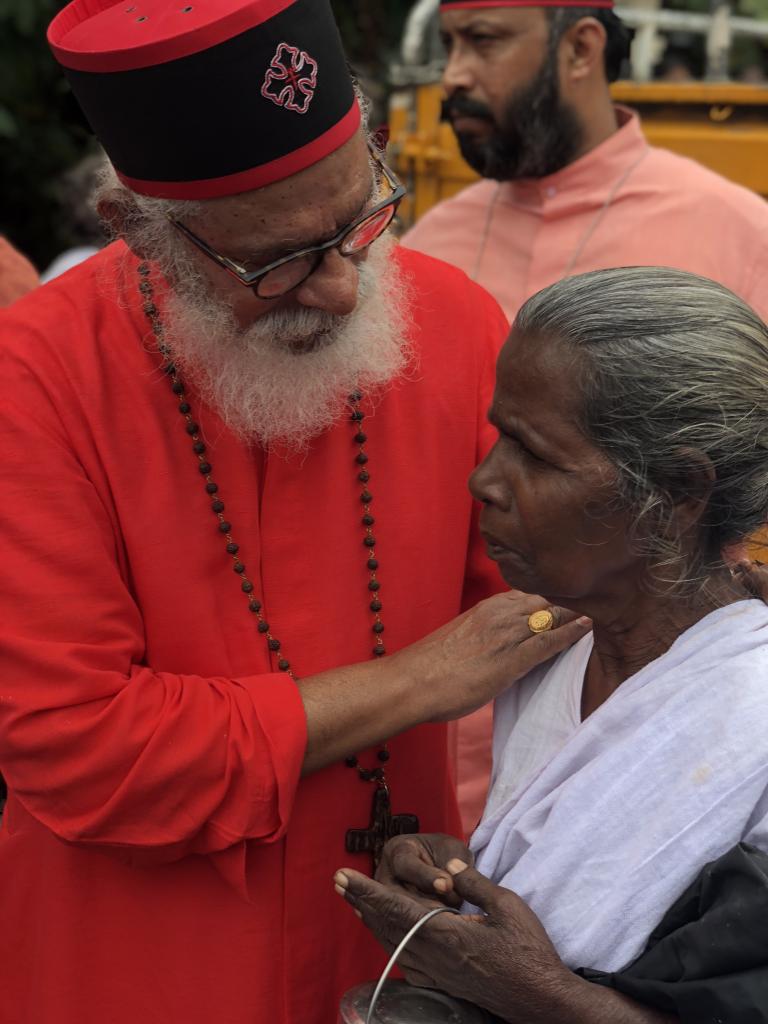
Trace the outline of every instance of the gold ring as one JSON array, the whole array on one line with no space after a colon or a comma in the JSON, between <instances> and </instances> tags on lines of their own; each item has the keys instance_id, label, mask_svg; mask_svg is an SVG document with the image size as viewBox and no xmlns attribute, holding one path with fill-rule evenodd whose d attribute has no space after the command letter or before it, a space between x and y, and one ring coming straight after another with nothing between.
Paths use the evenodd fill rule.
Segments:
<instances>
[{"instance_id":1,"label":"gold ring","mask_svg":"<svg viewBox=\"0 0 768 1024\"><path fill-rule=\"evenodd\" d=\"M555 619L552 611L545 609L533 613L527 618L528 626L533 634L543 633L552 629L555 623Z\"/></svg>"}]
</instances>

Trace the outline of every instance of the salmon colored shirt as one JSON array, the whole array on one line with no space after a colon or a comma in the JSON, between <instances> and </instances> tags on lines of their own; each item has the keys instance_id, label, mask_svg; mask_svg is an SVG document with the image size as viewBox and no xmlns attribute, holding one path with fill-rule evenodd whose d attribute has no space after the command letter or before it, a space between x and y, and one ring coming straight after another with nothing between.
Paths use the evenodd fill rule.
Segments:
<instances>
[{"instance_id":1,"label":"salmon colored shirt","mask_svg":"<svg viewBox=\"0 0 768 1024\"><path fill-rule=\"evenodd\" d=\"M500 184L485 179L432 209L403 237L404 244L457 265L492 293L512 321L523 302L533 294L565 276L618 266L647 265L669 266L706 276L727 286L764 317L768 317L768 202L691 160L647 144L636 114L617 106L618 131L580 159L548 177ZM458 746L457 780L464 827L470 833L481 815L490 771L491 711L490 707L463 721L453 742Z\"/></svg>"},{"instance_id":2,"label":"salmon colored shirt","mask_svg":"<svg viewBox=\"0 0 768 1024\"><path fill-rule=\"evenodd\" d=\"M500 184L485 179L432 209L404 236L403 244L455 264L484 286L500 303L511 321L526 298L566 275L619 266L662 265L697 273L724 284L766 317L768 313L768 202L689 159L646 144L637 115L618 107L619 130L599 146L565 168L545 178ZM608 207L604 208L615 187L619 186ZM494 203L485 241L489 208Z\"/></svg>"}]
</instances>

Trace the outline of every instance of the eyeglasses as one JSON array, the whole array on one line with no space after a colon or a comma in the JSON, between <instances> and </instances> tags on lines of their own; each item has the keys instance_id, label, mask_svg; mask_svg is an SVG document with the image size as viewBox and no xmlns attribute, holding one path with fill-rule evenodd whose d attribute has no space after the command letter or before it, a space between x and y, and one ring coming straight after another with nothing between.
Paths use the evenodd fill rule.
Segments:
<instances>
[{"instance_id":1,"label":"eyeglasses","mask_svg":"<svg viewBox=\"0 0 768 1024\"><path fill-rule=\"evenodd\" d=\"M393 221L399 205L407 191L371 145L371 154L392 192L390 196L363 213L343 229L332 239L320 245L305 248L273 262L258 271L249 271L239 263L219 253L182 223L169 214L168 219L172 225L202 252L243 285L249 288L261 299L277 299L303 284L319 267L328 252L334 249L347 259L361 253L383 234Z\"/></svg>"}]
</instances>

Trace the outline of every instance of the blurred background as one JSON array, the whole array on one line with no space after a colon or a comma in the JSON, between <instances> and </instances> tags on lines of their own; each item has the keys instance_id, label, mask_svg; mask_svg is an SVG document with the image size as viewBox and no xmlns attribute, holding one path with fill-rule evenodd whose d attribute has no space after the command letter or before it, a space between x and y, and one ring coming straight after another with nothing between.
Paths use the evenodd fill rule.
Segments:
<instances>
[{"instance_id":1,"label":"blurred background","mask_svg":"<svg viewBox=\"0 0 768 1024\"><path fill-rule=\"evenodd\" d=\"M29 256L39 269L46 268L58 254L72 247L90 244L98 227L83 201L89 187L95 161L85 159L95 151L92 137L62 75L48 51L45 39L46 27L55 14L66 5L65 0L0 0L0 233ZM334 5L352 63L361 70L366 89L379 104L384 104L389 68L396 54L410 0L334 0Z\"/></svg>"},{"instance_id":2,"label":"blurred background","mask_svg":"<svg viewBox=\"0 0 768 1024\"><path fill-rule=\"evenodd\" d=\"M619 7L618 12L636 31L631 64L625 69L627 82L619 84L617 98L639 108L652 141L691 155L764 194L768 188L768 71L768 0L741 0L733 5L715 0L635 0ZM101 243L100 231L86 200L98 157L94 141L44 40L47 23L66 4L61 0L0 0L0 232L44 271L61 252ZM473 176L458 157L447 125L439 125L439 78L442 57L436 27L437 0L332 0L351 62L374 105L374 125L390 119L393 132L392 159L416 196L404 216L414 219L433 202L466 184Z\"/></svg>"}]
</instances>

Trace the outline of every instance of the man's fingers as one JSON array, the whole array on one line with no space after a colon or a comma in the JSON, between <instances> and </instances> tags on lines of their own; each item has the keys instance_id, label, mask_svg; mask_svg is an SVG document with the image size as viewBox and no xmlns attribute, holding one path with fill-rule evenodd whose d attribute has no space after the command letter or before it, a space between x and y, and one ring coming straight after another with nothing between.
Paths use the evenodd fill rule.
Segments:
<instances>
[{"instance_id":1,"label":"man's fingers","mask_svg":"<svg viewBox=\"0 0 768 1024\"><path fill-rule=\"evenodd\" d=\"M549 606L555 619L555 627L557 628L572 622L579 621L583 621L591 626L591 620L569 609L564 608L560 606Z\"/></svg>"},{"instance_id":2,"label":"man's fingers","mask_svg":"<svg viewBox=\"0 0 768 1024\"><path fill-rule=\"evenodd\" d=\"M337 891L352 907L361 912L364 922L384 944L395 945L411 927L419 921L424 914L440 904L410 896L401 891L383 885L351 869L343 868L334 875L334 883Z\"/></svg>"},{"instance_id":3,"label":"man's fingers","mask_svg":"<svg viewBox=\"0 0 768 1024\"><path fill-rule=\"evenodd\" d=\"M407 948L398 960L398 966L408 983L417 987L430 988L434 989L439 987L433 978L424 971L424 964L420 961L414 963L410 957L409 958Z\"/></svg>"},{"instance_id":4,"label":"man's fingers","mask_svg":"<svg viewBox=\"0 0 768 1024\"><path fill-rule=\"evenodd\" d=\"M452 877L448 872L437 867L426 859L426 852L421 844L402 842L393 852L391 859L392 870L397 881L410 885L426 895L434 895L437 891L441 896L453 891Z\"/></svg>"},{"instance_id":5,"label":"man's fingers","mask_svg":"<svg viewBox=\"0 0 768 1024\"><path fill-rule=\"evenodd\" d=\"M768 604L768 567L760 563L742 559L732 570L733 575L753 597L760 599Z\"/></svg>"},{"instance_id":6,"label":"man's fingers","mask_svg":"<svg viewBox=\"0 0 768 1024\"><path fill-rule=\"evenodd\" d=\"M455 891L467 902L490 914L495 910L498 902L499 896L507 892L476 870L459 860L451 860L447 866L448 871L452 874Z\"/></svg>"},{"instance_id":7,"label":"man's fingers","mask_svg":"<svg viewBox=\"0 0 768 1024\"><path fill-rule=\"evenodd\" d=\"M336 888L341 891L347 901L355 905L361 901L369 901L374 902L389 891L380 883L359 872L349 868L341 868L334 876L334 883Z\"/></svg>"},{"instance_id":8,"label":"man's fingers","mask_svg":"<svg viewBox=\"0 0 768 1024\"><path fill-rule=\"evenodd\" d=\"M592 621L586 617L578 617L570 620L550 630L530 636L530 640L524 641L524 645L532 654L535 647L539 663L550 658L571 646L589 632L592 627ZM563 609L562 614L572 616L574 613L566 613Z\"/></svg>"}]
</instances>

